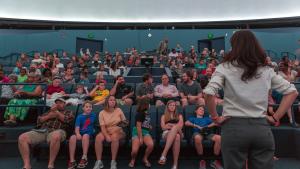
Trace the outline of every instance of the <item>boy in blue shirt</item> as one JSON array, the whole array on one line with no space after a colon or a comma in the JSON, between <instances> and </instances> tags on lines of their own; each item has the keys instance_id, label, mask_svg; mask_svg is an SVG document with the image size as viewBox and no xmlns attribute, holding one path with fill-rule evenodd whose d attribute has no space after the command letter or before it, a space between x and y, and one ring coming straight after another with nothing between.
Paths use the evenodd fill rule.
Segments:
<instances>
[{"instance_id":1,"label":"boy in blue shirt","mask_svg":"<svg viewBox=\"0 0 300 169\"><path fill-rule=\"evenodd\" d=\"M198 106L195 111L196 115L195 117L191 117L185 122L185 126L194 128L193 129L193 138L198 155L202 156L203 154L203 149L202 140L205 138L214 142L214 153L217 157L220 153L221 147L221 136L216 134L212 134L204 135L202 131L206 128L210 128L216 126L213 122L210 117L204 117L204 107L202 106ZM216 160L211 163L211 167L215 169L223 169L223 168L220 161ZM205 160L201 160L199 169L206 169L206 164Z\"/></svg>"},{"instance_id":2,"label":"boy in blue shirt","mask_svg":"<svg viewBox=\"0 0 300 169\"><path fill-rule=\"evenodd\" d=\"M83 113L77 116L75 124L75 134L70 137L69 142L69 150L70 160L68 164L68 169L75 169L76 167L75 154L76 144L77 140L81 140L82 142L83 155L78 165L78 168L84 168L86 167L88 163L87 156L89 144L90 137L92 137L94 133L94 124L96 120L96 114L91 112L92 110L92 103L93 102L87 101L83 103Z\"/></svg>"}]
</instances>

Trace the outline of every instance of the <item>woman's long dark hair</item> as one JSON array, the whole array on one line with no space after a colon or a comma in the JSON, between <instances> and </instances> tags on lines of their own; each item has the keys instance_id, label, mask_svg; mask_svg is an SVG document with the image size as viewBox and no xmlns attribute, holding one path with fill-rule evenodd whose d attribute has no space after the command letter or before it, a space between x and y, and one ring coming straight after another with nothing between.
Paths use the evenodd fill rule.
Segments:
<instances>
[{"instance_id":1,"label":"woman's long dark hair","mask_svg":"<svg viewBox=\"0 0 300 169\"><path fill-rule=\"evenodd\" d=\"M262 66L266 66L266 55L263 49L260 45L254 34L249 30L242 30L235 32L231 38L231 43L232 49L225 57L223 61L223 63L227 62L244 69L244 71L241 77L241 81L246 81L253 78L253 77L257 78L257 72L258 68Z\"/></svg>"},{"instance_id":2,"label":"woman's long dark hair","mask_svg":"<svg viewBox=\"0 0 300 169\"><path fill-rule=\"evenodd\" d=\"M138 102L137 111L139 113L145 113L145 111L147 111L149 109L150 101L149 99L143 98L144 99L140 99Z\"/></svg>"}]
</instances>

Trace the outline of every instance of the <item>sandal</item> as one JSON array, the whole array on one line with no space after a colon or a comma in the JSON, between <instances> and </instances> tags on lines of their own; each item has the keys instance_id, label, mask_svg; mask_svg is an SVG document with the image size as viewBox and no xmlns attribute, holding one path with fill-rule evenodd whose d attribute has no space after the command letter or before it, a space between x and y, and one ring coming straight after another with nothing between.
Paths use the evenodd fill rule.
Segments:
<instances>
[{"instance_id":1,"label":"sandal","mask_svg":"<svg viewBox=\"0 0 300 169\"><path fill-rule=\"evenodd\" d=\"M147 168L151 168L151 163L148 161L143 161L145 167Z\"/></svg>"},{"instance_id":2,"label":"sandal","mask_svg":"<svg viewBox=\"0 0 300 169\"><path fill-rule=\"evenodd\" d=\"M166 159L167 161L166 157L162 156L161 156L158 162L160 165L165 165L166 163Z\"/></svg>"},{"instance_id":3,"label":"sandal","mask_svg":"<svg viewBox=\"0 0 300 169\"><path fill-rule=\"evenodd\" d=\"M135 162L130 161L130 164L129 162L128 167L133 168L135 167Z\"/></svg>"}]
</instances>

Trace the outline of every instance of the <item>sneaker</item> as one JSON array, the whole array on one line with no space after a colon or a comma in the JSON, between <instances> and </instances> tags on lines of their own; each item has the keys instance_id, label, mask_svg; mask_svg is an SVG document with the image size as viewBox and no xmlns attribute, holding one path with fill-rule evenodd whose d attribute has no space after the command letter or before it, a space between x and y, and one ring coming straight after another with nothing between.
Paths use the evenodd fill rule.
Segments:
<instances>
[{"instance_id":1,"label":"sneaker","mask_svg":"<svg viewBox=\"0 0 300 169\"><path fill-rule=\"evenodd\" d=\"M111 163L111 168L109 169L117 169L117 162L114 160L112 160Z\"/></svg>"},{"instance_id":2,"label":"sneaker","mask_svg":"<svg viewBox=\"0 0 300 169\"><path fill-rule=\"evenodd\" d=\"M82 158L79 163L77 168L85 168L87 166L88 162L88 160L84 158Z\"/></svg>"},{"instance_id":3,"label":"sneaker","mask_svg":"<svg viewBox=\"0 0 300 169\"><path fill-rule=\"evenodd\" d=\"M205 160L201 160L199 164L199 169L206 169L206 161Z\"/></svg>"},{"instance_id":4,"label":"sneaker","mask_svg":"<svg viewBox=\"0 0 300 169\"><path fill-rule=\"evenodd\" d=\"M171 169L177 169L177 166L174 165Z\"/></svg>"},{"instance_id":5,"label":"sneaker","mask_svg":"<svg viewBox=\"0 0 300 169\"><path fill-rule=\"evenodd\" d=\"M218 160L216 160L214 161L209 165L213 168L216 169L223 169L221 162Z\"/></svg>"},{"instance_id":6,"label":"sneaker","mask_svg":"<svg viewBox=\"0 0 300 169\"><path fill-rule=\"evenodd\" d=\"M101 160L97 160L95 164L93 169L100 169L104 168L103 162Z\"/></svg>"},{"instance_id":7,"label":"sneaker","mask_svg":"<svg viewBox=\"0 0 300 169\"><path fill-rule=\"evenodd\" d=\"M74 162L69 161L68 164L68 169L75 169L77 165L76 162L77 161L72 161Z\"/></svg>"}]
</instances>

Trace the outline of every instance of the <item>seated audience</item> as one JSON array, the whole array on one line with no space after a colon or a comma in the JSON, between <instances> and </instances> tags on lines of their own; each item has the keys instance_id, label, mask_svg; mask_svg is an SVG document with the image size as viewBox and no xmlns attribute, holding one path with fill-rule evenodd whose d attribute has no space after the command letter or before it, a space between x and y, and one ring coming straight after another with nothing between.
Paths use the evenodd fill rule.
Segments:
<instances>
[{"instance_id":1,"label":"seated audience","mask_svg":"<svg viewBox=\"0 0 300 169\"><path fill-rule=\"evenodd\" d=\"M153 100L154 96L154 90L152 82L153 82L153 78L151 74L145 74L142 79L143 81L143 83L138 86L136 90L136 96L137 102L141 99L148 98L146 99Z\"/></svg>"},{"instance_id":2,"label":"seated audience","mask_svg":"<svg viewBox=\"0 0 300 169\"><path fill-rule=\"evenodd\" d=\"M16 67L14 68L12 73L16 75L19 75L20 73L21 68L22 70L22 63L19 61L16 62Z\"/></svg>"},{"instance_id":3,"label":"seated audience","mask_svg":"<svg viewBox=\"0 0 300 169\"><path fill-rule=\"evenodd\" d=\"M173 100L177 102L175 103L178 105L180 105L179 100L179 93L176 87L176 86L169 84L169 78L167 74L163 74L161 80L162 80L162 84L158 85L154 88L154 95L156 98L156 106L161 106L166 104L169 100Z\"/></svg>"},{"instance_id":4,"label":"seated audience","mask_svg":"<svg viewBox=\"0 0 300 169\"><path fill-rule=\"evenodd\" d=\"M78 83L85 85L89 84L90 82L88 78L88 74L84 72L83 71L80 75L80 78Z\"/></svg>"},{"instance_id":5,"label":"seated audience","mask_svg":"<svg viewBox=\"0 0 300 169\"><path fill-rule=\"evenodd\" d=\"M58 76L57 76L53 78L52 84L48 86L46 91L47 97L46 103L47 101L47 106L51 107L54 103L54 102L56 99L61 97L64 96L65 93L64 88L60 86L62 82L60 77Z\"/></svg>"},{"instance_id":6,"label":"seated audience","mask_svg":"<svg viewBox=\"0 0 300 169\"><path fill-rule=\"evenodd\" d=\"M105 70L104 64L100 64L99 67L98 71L94 73L94 75L103 74L104 75L108 75L108 72L106 71Z\"/></svg>"},{"instance_id":7,"label":"seated audience","mask_svg":"<svg viewBox=\"0 0 300 169\"><path fill-rule=\"evenodd\" d=\"M146 145L146 149L143 158L142 162L144 163L145 167L150 168L151 164L148 159L153 149L154 145L154 143L150 133L151 129L156 129L151 126L151 119L150 112L148 112L150 101L149 103L149 99L145 98L144 98L139 101L137 108L137 112L135 116L135 125L132 130L132 143L131 160L128 167L133 168L135 165L136 157L138 153L140 147L144 144Z\"/></svg>"},{"instance_id":8,"label":"seated audience","mask_svg":"<svg viewBox=\"0 0 300 169\"><path fill-rule=\"evenodd\" d=\"M183 117L182 115L177 112L176 103L176 102L171 100L167 102L166 108L164 113L161 117L161 128L163 131L162 135L162 139L166 141L164 149L158 162L161 165L165 165L167 160L166 158L169 150L172 146L173 154L173 165L172 169L177 169L178 167L178 159L179 157L181 140L183 137L182 129L184 124Z\"/></svg>"},{"instance_id":9,"label":"seated audience","mask_svg":"<svg viewBox=\"0 0 300 169\"><path fill-rule=\"evenodd\" d=\"M220 155L221 145L221 136L210 131L205 132L204 130L208 130L208 129L216 126L210 118L211 117L204 117L204 107L199 105L195 112L196 116L195 117L191 117L185 122L185 126L194 128L193 129L193 136L192 138L194 142L197 152L200 157L203 157L203 147L202 142L205 138L214 142L214 148L213 146L214 151L214 155L218 156ZM215 160L211 163L211 167L215 168L216 169L223 169L223 168L220 161L219 160ZM205 169L206 167L206 162L205 160L201 160L199 166L200 169Z\"/></svg>"},{"instance_id":10,"label":"seated audience","mask_svg":"<svg viewBox=\"0 0 300 169\"><path fill-rule=\"evenodd\" d=\"M71 68L67 68L65 71L64 75L62 79L62 82L65 84L75 84L75 78L73 76L73 69Z\"/></svg>"},{"instance_id":11,"label":"seated audience","mask_svg":"<svg viewBox=\"0 0 300 169\"><path fill-rule=\"evenodd\" d=\"M65 94L63 95L70 98L66 100L66 102L67 104L76 105L82 104L89 95L89 93L85 87L83 85L79 84L76 87L75 93L69 94Z\"/></svg>"},{"instance_id":12,"label":"seated audience","mask_svg":"<svg viewBox=\"0 0 300 169\"><path fill-rule=\"evenodd\" d=\"M106 83L106 81L103 74L100 73L96 75L95 83L97 84L102 81L105 83Z\"/></svg>"},{"instance_id":13,"label":"seated audience","mask_svg":"<svg viewBox=\"0 0 300 169\"><path fill-rule=\"evenodd\" d=\"M47 68L45 68L42 73L42 78L41 82L51 84L52 82L52 74L51 69Z\"/></svg>"},{"instance_id":14,"label":"seated audience","mask_svg":"<svg viewBox=\"0 0 300 169\"><path fill-rule=\"evenodd\" d=\"M2 80L0 80L0 83L4 84L0 86L1 90L0 104L2 105L7 105L10 100L13 99L14 95L14 94L17 90L17 87L14 85L3 85L6 83L16 83L17 81L17 76L13 74L9 75L8 80L5 80L3 78L4 75L2 70L0 70L0 76ZM4 119L4 115L6 108L6 106L4 107L0 107L0 126L3 123ZM6 77L4 78L6 79Z\"/></svg>"},{"instance_id":15,"label":"seated audience","mask_svg":"<svg viewBox=\"0 0 300 169\"><path fill-rule=\"evenodd\" d=\"M48 143L50 152L49 155L48 169L54 169L54 164L55 160L60 148L60 143L66 139L67 135L67 131L71 125L73 125L72 121L74 120L73 112L65 109L65 102L62 98L55 99L55 104L51 107L50 111L38 117L37 124L36 128L28 132L23 133L19 136L18 143L19 150L24 164L22 169L31 169L30 158L30 147L44 142Z\"/></svg>"},{"instance_id":16,"label":"seated audience","mask_svg":"<svg viewBox=\"0 0 300 169\"><path fill-rule=\"evenodd\" d=\"M193 81L192 80L192 75L191 71L187 71L183 74L182 79L183 81L179 88L182 105L183 107L189 105L187 104L191 104L204 105L204 100L201 93L201 88L199 84L197 82Z\"/></svg>"},{"instance_id":17,"label":"seated audience","mask_svg":"<svg viewBox=\"0 0 300 169\"><path fill-rule=\"evenodd\" d=\"M116 62L112 62L110 66L109 73L109 75L116 77L119 75L121 75L121 71L117 66Z\"/></svg>"},{"instance_id":18,"label":"seated audience","mask_svg":"<svg viewBox=\"0 0 300 169\"><path fill-rule=\"evenodd\" d=\"M29 109L28 105L34 105L38 102L38 98L41 97L42 93L42 89L40 85L33 85L29 83L35 83L35 79L34 79L36 75L32 73L30 73L29 75L28 73L28 78L25 82L29 84L28 85L24 85L14 93L14 99L13 99L8 102L8 106L28 106L26 107L7 107L5 112L4 117L7 120L3 122L7 125L13 125L13 126L17 124L17 120L19 120L23 121L27 116Z\"/></svg>"},{"instance_id":19,"label":"seated audience","mask_svg":"<svg viewBox=\"0 0 300 169\"><path fill-rule=\"evenodd\" d=\"M97 160L95 164L94 169L100 169L104 167L102 160L103 144L104 141L111 143L111 154L112 158L111 163L111 169L117 169L117 163L116 161L117 155L119 148L119 144L120 140L125 138L127 136L126 135L122 128L118 126L123 122L126 123L126 118L124 114L121 109L117 107L117 103L115 98L114 96L110 96L106 98L104 106L104 110L102 110L99 114L99 123L101 128L101 132L96 136L95 144L95 148L96 156Z\"/></svg>"},{"instance_id":20,"label":"seated audience","mask_svg":"<svg viewBox=\"0 0 300 169\"><path fill-rule=\"evenodd\" d=\"M59 69L64 68L64 66L61 62L60 64L60 59L59 58L55 58L54 61L55 67Z\"/></svg>"},{"instance_id":21,"label":"seated audience","mask_svg":"<svg viewBox=\"0 0 300 169\"><path fill-rule=\"evenodd\" d=\"M123 105L132 105L133 103L133 97L134 93L132 87L128 85L126 85L124 78L122 75L120 75L116 77L116 81L114 85L110 91L110 95L116 96L115 97L116 99L118 104Z\"/></svg>"},{"instance_id":22,"label":"seated audience","mask_svg":"<svg viewBox=\"0 0 300 169\"><path fill-rule=\"evenodd\" d=\"M76 118L75 127L75 134L70 137L69 142L69 157L70 159L68 165L68 169L75 169L77 165L75 159L75 155L76 145L77 141L81 141L82 145L82 149L83 153L80 161L78 165L78 168L84 168L88 165L88 160L87 156L89 147L90 138L92 138L94 134L94 126L96 119L96 115L92 110L92 103L88 101L87 101L82 104L83 109L83 113L78 115Z\"/></svg>"},{"instance_id":23,"label":"seated audience","mask_svg":"<svg viewBox=\"0 0 300 169\"><path fill-rule=\"evenodd\" d=\"M34 52L34 59L30 62L36 64L41 64L43 60L40 58L40 53L36 52L35 54Z\"/></svg>"},{"instance_id":24,"label":"seated audience","mask_svg":"<svg viewBox=\"0 0 300 169\"><path fill-rule=\"evenodd\" d=\"M28 74L29 73L33 73L37 75L42 75L41 71L40 70L37 65L38 64L32 63L29 68Z\"/></svg>"},{"instance_id":25,"label":"seated audience","mask_svg":"<svg viewBox=\"0 0 300 169\"><path fill-rule=\"evenodd\" d=\"M27 79L27 68L26 67L22 67L20 71L20 75L19 73L17 81L19 83L24 83Z\"/></svg>"},{"instance_id":26,"label":"seated audience","mask_svg":"<svg viewBox=\"0 0 300 169\"><path fill-rule=\"evenodd\" d=\"M298 73L295 71L291 69L290 60L288 60L288 57L287 59L283 59L283 63L282 61L279 65L279 70L278 75L279 75L286 80L290 82L292 82L296 81ZM293 124L292 114L292 110L290 107L287 112L287 113L289 120L290 124Z\"/></svg>"},{"instance_id":27,"label":"seated audience","mask_svg":"<svg viewBox=\"0 0 300 169\"><path fill-rule=\"evenodd\" d=\"M105 89L105 83L104 81L100 81L89 94L92 98L94 104L96 105L100 105L104 104L106 97L109 96L109 90L107 89Z\"/></svg>"}]
</instances>

